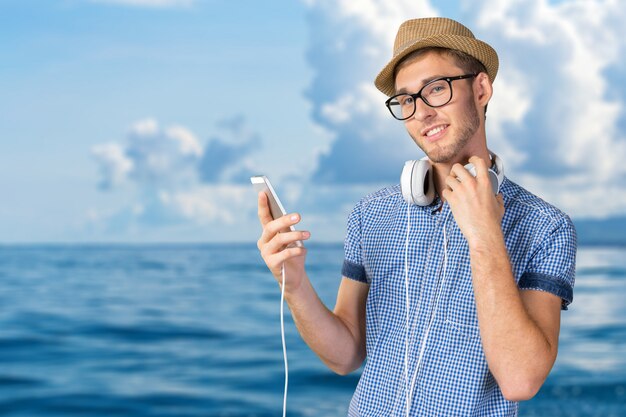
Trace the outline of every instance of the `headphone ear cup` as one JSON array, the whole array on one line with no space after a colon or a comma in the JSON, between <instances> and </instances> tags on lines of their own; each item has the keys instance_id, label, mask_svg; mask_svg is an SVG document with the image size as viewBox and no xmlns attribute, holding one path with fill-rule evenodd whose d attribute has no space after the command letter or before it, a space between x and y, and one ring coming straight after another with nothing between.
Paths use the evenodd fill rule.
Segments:
<instances>
[{"instance_id":1,"label":"headphone ear cup","mask_svg":"<svg viewBox=\"0 0 626 417\"><path fill-rule=\"evenodd\" d=\"M402 195L407 203L422 206L427 206L431 204L434 199L435 193L432 175L431 174L431 165L429 159L425 158L420 160L413 160L405 162L400 181Z\"/></svg>"},{"instance_id":2,"label":"headphone ear cup","mask_svg":"<svg viewBox=\"0 0 626 417\"><path fill-rule=\"evenodd\" d=\"M494 174L495 178L495 182L497 185L495 194L499 193L500 186L501 186L504 180L504 169L502 160L495 153L491 153L493 161L495 166L495 170L491 169L490 171ZM492 187L494 182L492 178Z\"/></svg>"},{"instance_id":3,"label":"headphone ear cup","mask_svg":"<svg viewBox=\"0 0 626 417\"><path fill-rule=\"evenodd\" d=\"M406 161L402 171L400 182L402 195L405 201L410 204L414 204L411 193L411 189L412 185L411 183L412 179L412 174L414 169L414 165L419 161L413 160L409 160L411 161Z\"/></svg>"},{"instance_id":4,"label":"headphone ear cup","mask_svg":"<svg viewBox=\"0 0 626 417\"><path fill-rule=\"evenodd\" d=\"M489 168L488 172L492 190L495 196L496 195L497 195L499 191L499 181L498 174L496 174L496 172Z\"/></svg>"}]
</instances>

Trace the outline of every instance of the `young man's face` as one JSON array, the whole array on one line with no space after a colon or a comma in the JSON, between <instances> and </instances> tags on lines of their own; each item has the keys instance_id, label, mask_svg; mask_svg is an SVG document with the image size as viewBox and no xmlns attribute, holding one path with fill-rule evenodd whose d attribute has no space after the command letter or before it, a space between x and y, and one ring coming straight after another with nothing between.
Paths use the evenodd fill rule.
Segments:
<instances>
[{"instance_id":1,"label":"young man's face","mask_svg":"<svg viewBox=\"0 0 626 417\"><path fill-rule=\"evenodd\" d=\"M426 154L433 163L450 163L459 162L475 153L482 142L484 147L484 138L479 137L480 133L479 128L481 123L474 97L472 86L475 79L452 81L452 98L450 102L442 107L434 108L428 106L420 99L416 100L416 110L414 115L405 121L406 129L415 142ZM430 80L441 77L464 75L463 70L456 66L453 59L434 52L429 52L402 67L396 75L396 91L402 91L410 93L416 93Z\"/></svg>"}]
</instances>

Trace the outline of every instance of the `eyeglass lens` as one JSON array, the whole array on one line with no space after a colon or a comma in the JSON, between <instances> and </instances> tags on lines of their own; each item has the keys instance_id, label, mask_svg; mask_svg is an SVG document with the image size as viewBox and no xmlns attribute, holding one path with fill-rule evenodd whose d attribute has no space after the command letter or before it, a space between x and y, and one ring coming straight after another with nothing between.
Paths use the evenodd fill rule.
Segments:
<instances>
[{"instance_id":1,"label":"eyeglass lens","mask_svg":"<svg viewBox=\"0 0 626 417\"><path fill-rule=\"evenodd\" d=\"M437 107L445 105L450 101L452 92L450 83L446 80L437 80L424 86L420 92L418 93L426 104L432 107ZM416 105L413 95L407 94L402 94L397 96L389 102L389 107L394 117L402 120L410 117L415 113Z\"/></svg>"}]
</instances>

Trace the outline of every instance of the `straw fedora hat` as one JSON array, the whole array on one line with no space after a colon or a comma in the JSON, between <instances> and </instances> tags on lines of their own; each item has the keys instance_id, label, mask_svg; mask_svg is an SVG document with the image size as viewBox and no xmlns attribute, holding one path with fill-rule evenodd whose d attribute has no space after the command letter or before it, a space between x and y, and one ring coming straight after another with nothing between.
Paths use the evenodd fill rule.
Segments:
<instances>
[{"instance_id":1,"label":"straw fedora hat","mask_svg":"<svg viewBox=\"0 0 626 417\"><path fill-rule=\"evenodd\" d=\"M499 63L496 51L486 43L476 39L472 32L465 26L451 19L450 18L424 18L409 20L405 22L399 27L394 46L393 56L389 63L379 73L375 80L375 84L378 89L388 96L392 96L395 92L395 67L404 57L416 50L428 47L439 47L457 50L465 53L475 58L483 64L491 81L494 82L498 69Z\"/></svg>"}]
</instances>

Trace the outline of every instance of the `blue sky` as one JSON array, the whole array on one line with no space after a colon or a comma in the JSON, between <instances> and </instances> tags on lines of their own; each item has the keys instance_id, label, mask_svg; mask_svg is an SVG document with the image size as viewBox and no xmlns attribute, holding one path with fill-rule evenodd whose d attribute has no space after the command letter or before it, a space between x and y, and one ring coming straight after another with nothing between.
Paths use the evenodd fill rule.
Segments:
<instances>
[{"instance_id":1,"label":"blue sky","mask_svg":"<svg viewBox=\"0 0 626 417\"><path fill-rule=\"evenodd\" d=\"M407 18L442 15L459 19L498 50L501 64L488 119L488 142L504 159L507 175L578 219L626 216L626 107L625 25L626 11L615 1L459 1L309 0L305 1L119 0L53 0L42 2L3 0L0 5L0 126L3 135L0 144L0 242L86 242L253 241L259 236L254 194L246 179L252 172L269 175L288 209L301 211L305 226L318 241L342 240L347 213L363 194L397 182L403 161L422 156L399 124L390 119L383 104L385 97L373 87L372 80L388 58L397 26Z\"/></svg>"}]
</instances>

